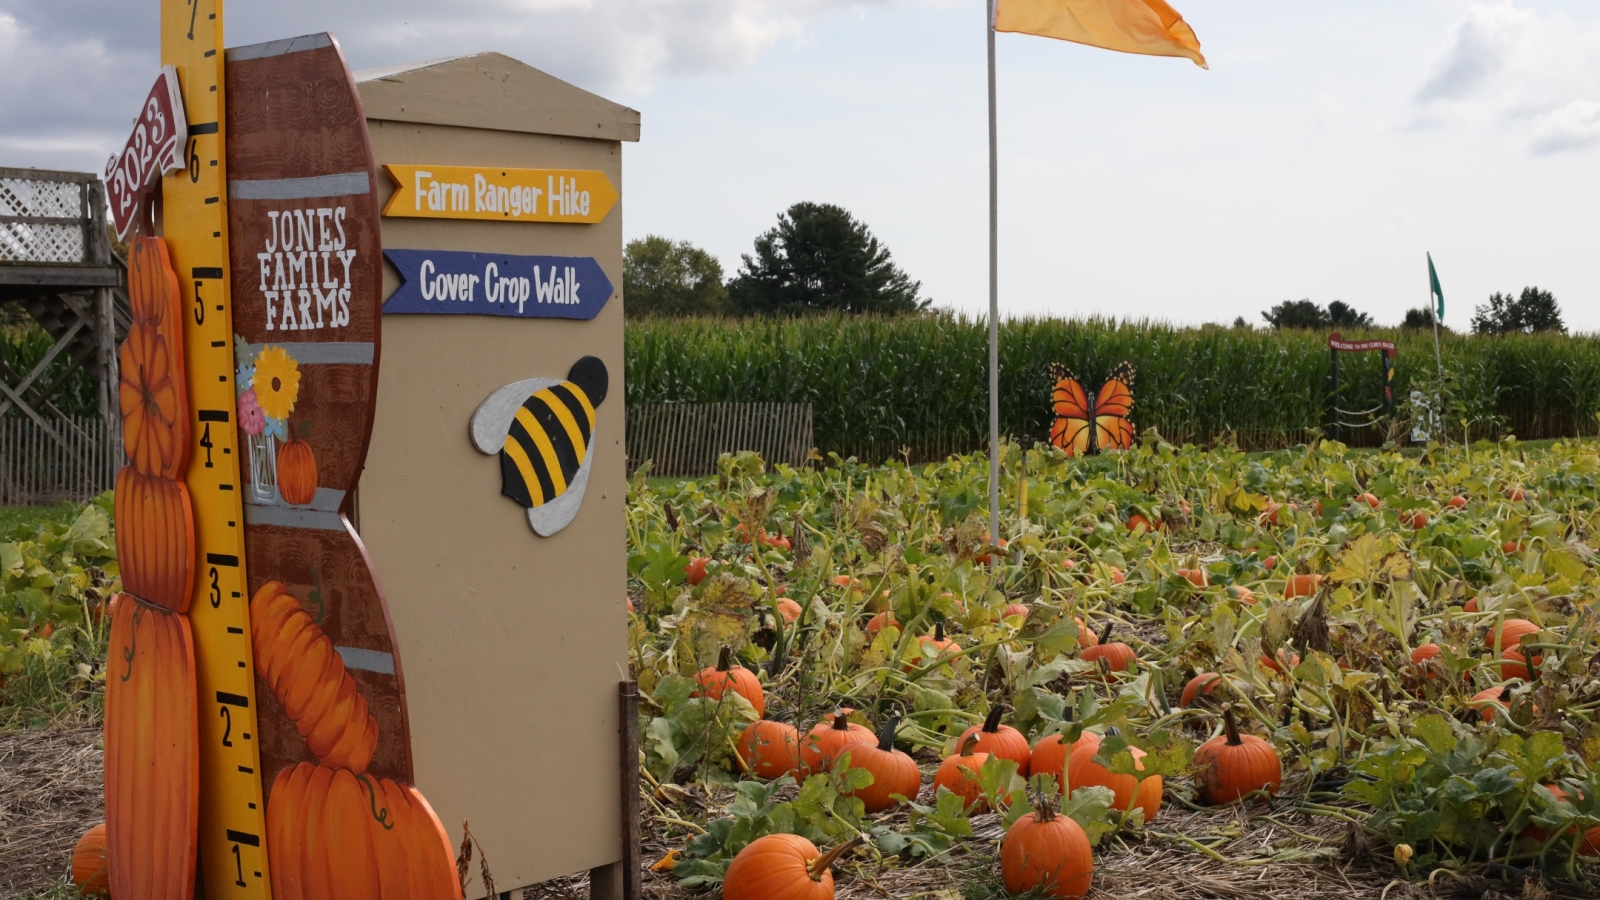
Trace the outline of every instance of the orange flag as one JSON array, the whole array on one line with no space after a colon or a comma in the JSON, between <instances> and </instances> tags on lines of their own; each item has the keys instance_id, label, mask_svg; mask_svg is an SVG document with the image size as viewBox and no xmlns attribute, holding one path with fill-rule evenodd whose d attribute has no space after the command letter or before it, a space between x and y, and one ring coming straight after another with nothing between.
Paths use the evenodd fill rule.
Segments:
<instances>
[{"instance_id":1,"label":"orange flag","mask_svg":"<svg viewBox=\"0 0 1600 900\"><path fill-rule=\"evenodd\" d=\"M1208 68L1193 30L1165 0L996 0L995 31L1022 33L1064 40L1112 50L1138 54L1189 58L1203 68Z\"/></svg>"}]
</instances>

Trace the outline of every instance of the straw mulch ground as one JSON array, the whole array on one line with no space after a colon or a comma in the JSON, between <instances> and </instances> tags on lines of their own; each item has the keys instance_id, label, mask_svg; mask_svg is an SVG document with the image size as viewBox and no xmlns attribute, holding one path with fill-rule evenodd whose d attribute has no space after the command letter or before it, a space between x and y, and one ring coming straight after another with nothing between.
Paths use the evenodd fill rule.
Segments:
<instances>
[{"instance_id":1,"label":"straw mulch ground","mask_svg":"<svg viewBox=\"0 0 1600 900\"><path fill-rule=\"evenodd\" d=\"M64 880L71 851L84 830L103 820L101 729L97 726L57 727L39 731L0 731L0 899L45 893Z\"/></svg>"}]
</instances>

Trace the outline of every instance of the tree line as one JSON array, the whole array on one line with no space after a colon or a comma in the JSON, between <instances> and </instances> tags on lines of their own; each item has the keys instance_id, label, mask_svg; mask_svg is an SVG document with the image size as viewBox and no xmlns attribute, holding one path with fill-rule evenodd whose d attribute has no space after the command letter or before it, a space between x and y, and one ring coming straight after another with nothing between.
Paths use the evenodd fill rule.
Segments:
<instances>
[{"instance_id":1,"label":"tree line","mask_svg":"<svg viewBox=\"0 0 1600 900\"><path fill-rule=\"evenodd\" d=\"M909 314L929 309L932 300L921 295L921 286L894 263L890 250L847 210L834 204L800 202L779 214L776 225L755 238L752 253L743 254L739 272L725 281L723 266L712 254L686 241L651 235L628 242L624 256L624 286L628 318L706 316L787 316L821 313ZM1530 286L1517 295L1496 293L1474 311L1470 329L1477 334L1566 332L1559 305L1551 292ZM1272 329L1366 329L1378 327L1371 316L1338 299L1323 306L1309 299L1282 301L1260 314ZM1406 311L1402 329L1433 329L1433 310L1427 306ZM1233 322L1235 328L1251 327L1242 315Z\"/></svg>"}]
</instances>

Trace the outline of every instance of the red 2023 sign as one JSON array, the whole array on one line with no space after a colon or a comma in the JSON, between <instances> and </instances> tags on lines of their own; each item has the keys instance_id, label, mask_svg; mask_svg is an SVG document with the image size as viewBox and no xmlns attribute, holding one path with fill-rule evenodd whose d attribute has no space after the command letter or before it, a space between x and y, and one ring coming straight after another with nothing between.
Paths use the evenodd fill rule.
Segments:
<instances>
[{"instance_id":1,"label":"red 2023 sign","mask_svg":"<svg viewBox=\"0 0 1600 900\"><path fill-rule=\"evenodd\" d=\"M185 165L181 149L187 137L187 126L175 67L165 66L142 107L131 134L122 151L108 162L105 178L108 192L108 203L119 239L125 239L139 208L143 193L158 174Z\"/></svg>"}]
</instances>

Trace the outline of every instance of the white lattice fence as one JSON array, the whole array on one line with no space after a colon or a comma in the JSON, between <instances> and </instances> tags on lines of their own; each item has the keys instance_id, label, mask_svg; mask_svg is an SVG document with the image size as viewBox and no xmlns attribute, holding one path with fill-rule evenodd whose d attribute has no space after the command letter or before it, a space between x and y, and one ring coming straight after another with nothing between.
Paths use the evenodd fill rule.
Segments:
<instances>
[{"instance_id":1,"label":"white lattice fence","mask_svg":"<svg viewBox=\"0 0 1600 900\"><path fill-rule=\"evenodd\" d=\"M88 257L85 241L85 222L89 220L86 183L46 179L42 176L26 177L0 176L0 262L59 263L77 264L86 262Z\"/></svg>"},{"instance_id":2,"label":"white lattice fence","mask_svg":"<svg viewBox=\"0 0 1600 900\"><path fill-rule=\"evenodd\" d=\"M715 474L717 457L724 452L756 451L768 465L783 463L796 467L803 465L813 445L812 414L811 404L775 403L714 403L710 404L657 404L630 406L627 410L627 453L630 470L649 461L653 475L694 477Z\"/></svg>"},{"instance_id":3,"label":"white lattice fence","mask_svg":"<svg viewBox=\"0 0 1600 900\"><path fill-rule=\"evenodd\" d=\"M52 423L65 440L59 443L28 417L0 417L0 506L55 504L64 500L83 501L113 487L122 460L116 440L107 438L106 425L101 418L63 417Z\"/></svg>"}]
</instances>

